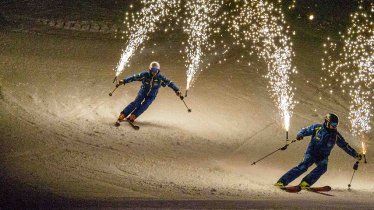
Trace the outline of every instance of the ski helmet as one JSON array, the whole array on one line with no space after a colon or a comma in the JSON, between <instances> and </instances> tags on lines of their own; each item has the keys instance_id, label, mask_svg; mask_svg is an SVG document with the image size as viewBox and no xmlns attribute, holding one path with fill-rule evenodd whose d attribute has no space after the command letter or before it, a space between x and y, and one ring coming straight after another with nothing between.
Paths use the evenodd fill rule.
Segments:
<instances>
[{"instance_id":1,"label":"ski helmet","mask_svg":"<svg viewBox=\"0 0 374 210\"><path fill-rule=\"evenodd\" d=\"M160 64L158 62L154 61L150 63L149 70L153 73L158 73L160 70Z\"/></svg>"},{"instance_id":2,"label":"ski helmet","mask_svg":"<svg viewBox=\"0 0 374 210\"><path fill-rule=\"evenodd\" d=\"M339 124L339 120L338 116L332 113L330 113L326 115L325 120L325 126L330 129L337 129L337 127Z\"/></svg>"}]
</instances>

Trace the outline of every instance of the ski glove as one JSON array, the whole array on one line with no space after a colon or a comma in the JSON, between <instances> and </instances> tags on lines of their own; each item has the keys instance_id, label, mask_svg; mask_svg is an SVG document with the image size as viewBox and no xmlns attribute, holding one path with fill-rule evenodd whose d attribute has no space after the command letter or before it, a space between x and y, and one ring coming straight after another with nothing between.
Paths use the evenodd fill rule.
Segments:
<instances>
[{"instance_id":1,"label":"ski glove","mask_svg":"<svg viewBox=\"0 0 374 210\"><path fill-rule=\"evenodd\" d=\"M296 139L299 141L303 139L303 136L301 134L297 134Z\"/></svg>"},{"instance_id":2,"label":"ski glove","mask_svg":"<svg viewBox=\"0 0 374 210\"><path fill-rule=\"evenodd\" d=\"M357 154L357 156L355 158L359 161L361 161L363 157L363 155L361 154Z\"/></svg>"},{"instance_id":3,"label":"ski glove","mask_svg":"<svg viewBox=\"0 0 374 210\"><path fill-rule=\"evenodd\" d=\"M125 85L125 84L124 80L119 80L118 86L119 85Z\"/></svg>"},{"instance_id":4,"label":"ski glove","mask_svg":"<svg viewBox=\"0 0 374 210\"><path fill-rule=\"evenodd\" d=\"M177 91L176 94L179 98L180 97L181 100L185 99L184 98L181 91Z\"/></svg>"}]
</instances>

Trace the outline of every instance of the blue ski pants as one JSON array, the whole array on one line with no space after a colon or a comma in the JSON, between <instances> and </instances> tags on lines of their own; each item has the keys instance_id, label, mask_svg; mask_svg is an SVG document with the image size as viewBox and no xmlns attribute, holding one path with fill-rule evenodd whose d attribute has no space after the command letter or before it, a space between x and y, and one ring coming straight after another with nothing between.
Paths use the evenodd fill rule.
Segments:
<instances>
[{"instance_id":1,"label":"blue ski pants","mask_svg":"<svg viewBox=\"0 0 374 210\"><path fill-rule=\"evenodd\" d=\"M285 185L287 185L294 180L307 171L309 167L316 163L317 167L311 171L311 172L301 180L307 182L310 186L314 184L327 170L328 161L328 157L327 157L323 159L318 159L309 154L305 154L304 159L299 165L295 167L290 170L279 179L279 182L281 182Z\"/></svg>"},{"instance_id":2,"label":"blue ski pants","mask_svg":"<svg viewBox=\"0 0 374 210\"><path fill-rule=\"evenodd\" d=\"M141 93L144 91L139 91L138 95L137 96L133 102L132 102L127 106L126 106L122 112L122 114L124 114L127 118L130 114L134 114L137 117L139 117L143 112L147 110L147 109L155 99L155 96L152 95L148 96L144 93Z\"/></svg>"}]
</instances>

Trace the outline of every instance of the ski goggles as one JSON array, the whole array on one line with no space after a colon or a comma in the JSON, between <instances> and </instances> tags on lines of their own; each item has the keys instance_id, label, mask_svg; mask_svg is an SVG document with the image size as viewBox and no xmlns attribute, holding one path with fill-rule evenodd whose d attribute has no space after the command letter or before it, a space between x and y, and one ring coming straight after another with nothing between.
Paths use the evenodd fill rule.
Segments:
<instances>
[{"instance_id":1,"label":"ski goggles","mask_svg":"<svg viewBox=\"0 0 374 210\"><path fill-rule=\"evenodd\" d=\"M329 125L330 128L336 129L338 125L338 123L334 122L330 122Z\"/></svg>"},{"instance_id":2,"label":"ski goggles","mask_svg":"<svg viewBox=\"0 0 374 210\"><path fill-rule=\"evenodd\" d=\"M155 74L159 72L159 69L157 68L152 68L150 69L151 73L154 73Z\"/></svg>"}]
</instances>

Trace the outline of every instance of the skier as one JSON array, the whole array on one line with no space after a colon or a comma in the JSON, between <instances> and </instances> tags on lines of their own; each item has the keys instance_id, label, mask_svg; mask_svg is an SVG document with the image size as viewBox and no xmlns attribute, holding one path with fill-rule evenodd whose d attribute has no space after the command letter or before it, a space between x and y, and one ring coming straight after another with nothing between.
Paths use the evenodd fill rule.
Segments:
<instances>
[{"instance_id":1,"label":"skier","mask_svg":"<svg viewBox=\"0 0 374 210\"><path fill-rule=\"evenodd\" d=\"M302 174L307 171L309 167L315 163L317 167L304 177L299 185L302 189L306 189L313 185L327 170L328 160L329 155L335 144L335 143L341 148L348 154L356 159L361 160L362 158L362 154L357 153L344 139L342 135L337 131L339 120L338 116L334 114L326 114L325 120L323 124L314 124L308 127L301 129L297 135L296 139L300 141L307 136L312 136L308 147L305 154L304 159L300 164L292 169L282 176L279 180L274 186L280 187L284 187L297 178Z\"/></svg>"},{"instance_id":2,"label":"skier","mask_svg":"<svg viewBox=\"0 0 374 210\"><path fill-rule=\"evenodd\" d=\"M141 81L142 85L135 100L128 105L124 109L120 114L115 124L117 126L119 126L121 122L125 120L126 117L130 122L134 122L136 118L138 118L150 105L155 99L161 86L165 87L168 86L174 90L177 96L178 96L183 100L182 94L177 85L167 78L160 73L160 64L154 60L150 65L148 70L142 72L138 74L135 74L124 79L119 81L119 83L124 85L131 82L136 81Z\"/></svg>"}]
</instances>

